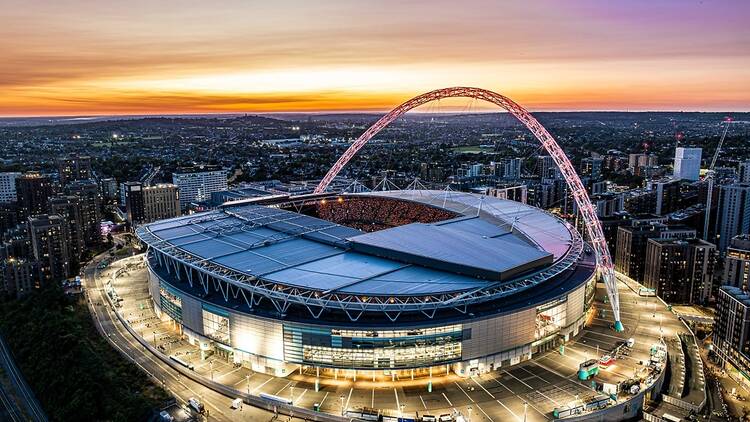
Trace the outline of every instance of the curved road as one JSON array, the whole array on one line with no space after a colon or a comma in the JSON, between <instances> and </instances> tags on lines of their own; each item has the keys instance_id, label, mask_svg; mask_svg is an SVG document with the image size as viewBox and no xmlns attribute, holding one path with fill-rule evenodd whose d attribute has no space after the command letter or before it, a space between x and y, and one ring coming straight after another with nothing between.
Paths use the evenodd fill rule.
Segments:
<instances>
[{"instance_id":1,"label":"curved road","mask_svg":"<svg viewBox=\"0 0 750 422\"><path fill-rule=\"evenodd\" d=\"M12 354L4 339L0 336L0 370L3 380L7 379L10 385L8 385L4 382L0 383L0 402L5 409L5 413L0 413L0 420L23 421L47 421L46 415L39 404L33 392L27 384L20 371L15 364Z\"/></svg>"},{"instance_id":2,"label":"curved road","mask_svg":"<svg viewBox=\"0 0 750 422\"><path fill-rule=\"evenodd\" d=\"M176 370L163 362L144 347L124 328L108 304L103 284L98 276L97 265L108 256L108 252L95 257L85 268L84 276L88 305L94 319L95 324L101 335L108 339L112 346L157 382L162 384L180 403L186 403L189 398L194 397L199 398L208 410L206 419L220 421L270 421L273 417L273 413L246 405L240 410L234 410L230 408L232 398L227 397L212 390L195 381L183 376Z\"/></svg>"}]
</instances>

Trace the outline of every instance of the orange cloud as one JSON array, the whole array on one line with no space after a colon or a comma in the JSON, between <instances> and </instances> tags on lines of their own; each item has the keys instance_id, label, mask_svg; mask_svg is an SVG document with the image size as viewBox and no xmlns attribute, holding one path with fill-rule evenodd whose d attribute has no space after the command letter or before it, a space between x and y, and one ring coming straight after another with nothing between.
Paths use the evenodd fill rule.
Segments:
<instances>
[{"instance_id":1,"label":"orange cloud","mask_svg":"<svg viewBox=\"0 0 750 422\"><path fill-rule=\"evenodd\" d=\"M627 7L586 0L574 0L563 5L553 0L501 2L396 1L368 2L333 0L317 2L287 1L257 4L238 0L215 5L201 2L100 1L69 0L57 2L8 0L0 21L0 115L53 115L340 110L384 110L422 91L451 85L471 85L497 90L536 110L599 109L750 110L750 33L746 25L750 7L743 3L732 6L708 1L694 5L675 0L656 2L633 0Z\"/></svg>"}]
</instances>

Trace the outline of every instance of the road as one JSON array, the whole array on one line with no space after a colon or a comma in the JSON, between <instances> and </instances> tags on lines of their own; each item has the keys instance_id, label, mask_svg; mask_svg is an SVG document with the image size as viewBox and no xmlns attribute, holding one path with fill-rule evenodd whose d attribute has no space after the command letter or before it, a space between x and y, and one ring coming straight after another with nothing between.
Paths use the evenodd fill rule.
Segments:
<instances>
[{"instance_id":1,"label":"road","mask_svg":"<svg viewBox=\"0 0 750 422\"><path fill-rule=\"evenodd\" d=\"M29 387L15 363L9 348L4 339L0 336L0 372L2 372L0 387L0 402L4 409L4 413L0 413L0 420L23 421L47 421L46 415L39 404L33 392Z\"/></svg>"},{"instance_id":2,"label":"road","mask_svg":"<svg viewBox=\"0 0 750 422\"><path fill-rule=\"evenodd\" d=\"M88 298L87 302L98 330L111 343L113 347L133 362L153 379L164 386L181 403L186 403L189 398L194 397L202 401L206 407L208 415L204 419L219 421L270 421L273 417L273 413L245 405L242 410L234 410L230 408L231 398L222 395L184 376L166 364L139 343L122 325L108 304L102 281L98 275L98 263L109 255L105 253L94 258L85 268L84 272L85 288Z\"/></svg>"}]
</instances>

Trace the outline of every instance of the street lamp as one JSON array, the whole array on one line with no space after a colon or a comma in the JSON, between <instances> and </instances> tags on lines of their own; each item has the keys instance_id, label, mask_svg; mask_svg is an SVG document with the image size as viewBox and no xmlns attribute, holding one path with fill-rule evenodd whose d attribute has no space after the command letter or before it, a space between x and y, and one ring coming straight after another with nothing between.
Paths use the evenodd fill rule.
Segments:
<instances>
[{"instance_id":1,"label":"street lamp","mask_svg":"<svg viewBox=\"0 0 750 422\"><path fill-rule=\"evenodd\" d=\"M405 406L405 404L400 404L399 414L399 418L403 418L403 413Z\"/></svg>"},{"instance_id":2,"label":"street lamp","mask_svg":"<svg viewBox=\"0 0 750 422\"><path fill-rule=\"evenodd\" d=\"M345 397L343 394L340 396L341 406L341 416L344 416L344 401Z\"/></svg>"},{"instance_id":3,"label":"street lamp","mask_svg":"<svg viewBox=\"0 0 750 422\"><path fill-rule=\"evenodd\" d=\"M471 407L473 406L468 406L468 422L471 422L471 417L473 408Z\"/></svg>"},{"instance_id":4,"label":"street lamp","mask_svg":"<svg viewBox=\"0 0 750 422\"><path fill-rule=\"evenodd\" d=\"M250 392L250 386L249 381L250 375L248 374L246 375L247 389L247 393L249 396Z\"/></svg>"},{"instance_id":5,"label":"street lamp","mask_svg":"<svg viewBox=\"0 0 750 422\"><path fill-rule=\"evenodd\" d=\"M290 398L291 404L293 407L294 403L294 391L295 385L293 384L291 385L290 386Z\"/></svg>"}]
</instances>

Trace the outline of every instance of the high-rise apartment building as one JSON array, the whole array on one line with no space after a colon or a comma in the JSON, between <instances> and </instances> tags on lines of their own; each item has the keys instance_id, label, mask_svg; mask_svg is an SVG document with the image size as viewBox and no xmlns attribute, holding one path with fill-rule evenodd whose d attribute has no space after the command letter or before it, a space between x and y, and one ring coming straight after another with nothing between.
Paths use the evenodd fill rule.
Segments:
<instances>
[{"instance_id":1,"label":"high-rise apartment building","mask_svg":"<svg viewBox=\"0 0 750 422\"><path fill-rule=\"evenodd\" d=\"M437 163L426 163L424 162L420 164L420 178L425 181L439 182L443 181L445 177L445 173L443 168Z\"/></svg>"},{"instance_id":2,"label":"high-rise apartment building","mask_svg":"<svg viewBox=\"0 0 750 422\"><path fill-rule=\"evenodd\" d=\"M173 184L158 184L154 186L149 186L144 188L144 214L147 221L152 221L176 217L180 215L180 195L178 187Z\"/></svg>"},{"instance_id":3,"label":"high-rise apartment building","mask_svg":"<svg viewBox=\"0 0 750 422\"><path fill-rule=\"evenodd\" d=\"M644 167L650 167L658 165L658 159L655 155L643 153L637 153L633 154L629 154L628 159L628 169L632 172L636 174L640 174L640 169Z\"/></svg>"},{"instance_id":4,"label":"high-rise apartment building","mask_svg":"<svg viewBox=\"0 0 750 422\"><path fill-rule=\"evenodd\" d=\"M18 214L18 207L16 202L12 202L10 203L0 203L0 234L4 233L14 227L19 223Z\"/></svg>"},{"instance_id":5,"label":"high-rise apartment building","mask_svg":"<svg viewBox=\"0 0 750 422\"><path fill-rule=\"evenodd\" d=\"M59 215L64 221L66 226L65 230L69 252L72 259L80 258L85 249L84 231L84 226L81 214L81 204L78 197L73 195L55 197L50 199L50 215Z\"/></svg>"},{"instance_id":6,"label":"high-rise apartment building","mask_svg":"<svg viewBox=\"0 0 750 422\"><path fill-rule=\"evenodd\" d=\"M87 156L71 156L69 157L62 157L57 159L57 164L60 182L61 185L64 186L73 181L93 178L93 174L91 164L91 158Z\"/></svg>"},{"instance_id":7,"label":"high-rise apartment building","mask_svg":"<svg viewBox=\"0 0 750 422\"><path fill-rule=\"evenodd\" d=\"M700 174L700 169L702 152L702 148L693 148L677 147L675 152L674 165L674 178L691 181L698 181Z\"/></svg>"},{"instance_id":8,"label":"high-rise apartment building","mask_svg":"<svg viewBox=\"0 0 750 422\"><path fill-rule=\"evenodd\" d=\"M28 223L33 257L39 264L40 281L44 283L62 280L70 275L70 261L65 222L61 216L57 215L40 215L29 219Z\"/></svg>"},{"instance_id":9,"label":"high-rise apartment building","mask_svg":"<svg viewBox=\"0 0 750 422\"><path fill-rule=\"evenodd\" d=\"M19 298L29 293L40 285L39 281L38 262L22 258L9 258L0 261L0 290L9 297L14 298Z\"/></svg>"},{"instance_id":10,"label":"high-rise apartment building","mask_svg":"<svg viewBox=\"0 0 750 422\"><path fill-rule=\"evenodd\" d=\"M733 237L726 250L726 254L724 264L724 272L722 280L722 284L746 289L750 289L750 235L745 234Z\"/></svg>"},{"instance_id":11,"label":"high-rise apartment building","mask_svg":"<svg viewBox=\"0 0 750 422\"><path fill-rule=\"evenodd\" d=\"M657 215L665 215L677 210L680 208L680 184L679 180L669 179L667 180L655 181L650 183L650 188L654 193L655 205L654 213Z\"/></svg>"},{"instance_id":12,"label":"high-rise apartment building","mask_svg":"<svg viewBox=\"0 0 750 422\"><path fill-rule=\"evenodd\" d=\"M604 159L596 157L587 157L582 159L581 164L581 174L584 176L590 176L593 180L597 180L601 177L601 173L603 160Z\"/></svg>"},{"instance_id":13,"label":"high-rise apartment building","mask_svg":"<svg viewBox=\"0 0 750 422\"><path fill-rule=\"evenodd\" d=\"M143 190L144 186L139 182L123 182L120 187L122 199L126 208L127 222L132 226L139 224L145 221L145 214L143 198Z\"/></svg>"},{"instance_id":14,"label":"high-rise apartment building","mask_svg":"<svg viewBox=\"0 0 750 422\"><path fill-rule=\"evenodd\" d=\"M177 186L170 184L160 184L153 186L144 186L139 182L128 182L123 185L125 190L126 202L126 207L128 222L133 226L162 219L175 217L180 215L180 194Z\"/></svg>"},{"instance_id":15,"label":"high-rise apartment building","mask_svg":"<svg viewBox=\"0 0 750 422\"><path fill-rule=\"evenodd\" d=\"M0 172L0 203L9 203L17 201L16 188L16 178L20 176L22 173L14 172Z\"/></svg>"},{"instance_id":16,"label":"high-rise apartment building","mask_svg":"<svg viewBox=\"0 0 750 422\"><path fill-rule=\"evenodd\" d=\"M54 193L54 188L51 181L48 177L35 172L29 172L17 177L16 180L16 190L18 202L18 210L19 214L22 218L31 217L48 213L49 199Z\"/></svg>"},{"instance_id":17,"label":"high-rise apartment building","mask_svg":"<svg viewBox=\"0 0 750 422\"><path fill-rule=\"evenodd\" d=\"M713 350L719 357L724 364L732 365L746 374L750 373L750 297L747 291L731 286L721 286L718 291L713 336Z\"/></svg>"},{"instance_id":18,"label":"high-rise apartment building","mask_svg":"<svg viewBox=\"0 0 750 422\"><path fill-rule=\"evenodd\" d=\"M76 196L79 201L80 210L82 225L82 239L84 244L90 246L95 245L100 243L102 239L101 234L101 197L98 184L92 179L84 179L69 182L65 189L68 194Z\"/></svg>"},{"instance_id":19,"label":"high-rise apartment building","mask_svg":"<svg viewBox=\"0 0 750 422\"><path fill-rule=\"evenodd\" d=\"M639 282L644 280L646 250L649 239L687 239L696 237L696 230L682 226L668 226L662 223L641 220L635 221L631 227L623 226L618 227L615 260L615 270Z\"/></svg>"},{"instance_id":20,"label":"high-rise apartment building","mask_svg":"<svg viewBox=\"0 0 750 422\"><path fill-rule=\"evenodd\" d=\"M502 160L495 163L496 171L496 175L503 178L516 180L521 178L522 162L522 158L508 158Z\"/></svg>"},{"instance_id":21,"label":"high-rise apartment building","mask_svg":"<svg viewBox=\"0 0 750 422\"><path fill-rule=\"evenodd\" d=\"M720 187L715 221L715 232L717 236L716 244L719 251L723 254L728 246L732 238L738 235L750 233L750 183L737 183L739 184L725 185Z\"/></svg>"},{"instance_id":22,"label":"high-rise apartment building","mask_svg":"<svg viewBox=\"0 0 750 422\"><path fill-rule=\"evenodd\" d=\"M102 178L100 181L100 187L103 199L108 201L118 200L118 186L116 180L113 178Z\"/></svg>"},{"instance_id":23,"label":"high-rise apartment building","mask_svg":"<svg viewBox=\"0 0 750 422\"><path fill-rule=\"evenodd\" d=\"M648 239L645 257L644 286L655 289L657 295L668 303L685 304L691 304L704 303L711 295L712 282L715 259L715 245L699 239L652 239Z\"/></svg>"},{"instance_id":24,"label":"high-rise apartment building","mask_svg":"<svg viewBox=\"0 0 750 422\"><path fill-rule=\"evenodd\" d=\"M547 155L541 155L537 156L536 163L536 171L538 176L542 179L552 179L559 178L560 174L556 164L551 156Z\"/></svg>"},{"instance_id":25,"label":"high-rise apartment building","mask_svg":"<svg viewBox=\"0 0 750 422\"><path fill-rule=\"evenodd\" d=\"M750 183L750 160L740 162L738 169L738 181L741 183Z\"/></svg>"},{"instance_id":26,"label":"high-rise apartment building","mask_svg":"<svg viewBox=\"0 0 750 422\"><path fill-rule=\"evenodd\" d=\"M211 193L227 190L228 187L226 171L218 166L197 166L195 167L183 168L172 174L173 184L178 187L180 194L180 205L182 209L186 209L189 204L193 202L200 202L209 201L211 197Z\"/></svg>"}]
</instances>

